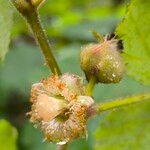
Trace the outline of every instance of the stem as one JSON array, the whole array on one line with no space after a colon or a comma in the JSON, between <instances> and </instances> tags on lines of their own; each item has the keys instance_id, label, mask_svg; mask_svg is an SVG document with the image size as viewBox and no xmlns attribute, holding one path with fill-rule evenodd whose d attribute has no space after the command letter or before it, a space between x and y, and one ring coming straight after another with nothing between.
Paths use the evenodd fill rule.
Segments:
<instances>
[{"instance_id":1,"label":"stem","mask_svg":"<svg viewBox=\"0 0 150 150\"><path fill-rule=\"evenodd\" d=\"M68 144L63 144L65 145L57 145L57 150L67 150L67 148Z\"/></svg>"},{"instance_id":2,"label":"stem","mask_svg":"<svg viewBox=\"0 0 150 150\"><path fill-rule=\"evenodd\" d=\"M150 93L143 93L145 94L141 94L129 97L117 99L118 100L114 100L110 102L106 102L98 105L97 107L96 105L97 112L100 113L104 111L106 111L112 109L121 107L126 106L132 104L133 104L144 101L145 100L150 100Z\"/></svg>"},{"instance_id":3,"label":"stem","mask_svg":"<svg viewBox=\"0 0 150 150\"><path fill-rule=\"evenodd\" d=\"M51 70L53 74L55 74L60 75L61 73L61 72L57 63L52 53L52 50L47 38L47 37L42 27L40 20L40 18L36 9L33 9L31 12L26 15L27 22L28 22L33 32L34 36L36 39L36 40L40 47L45 58L46 63L47 65Z\"/></svg>"},{"instance_id":4,"label":"stem","mask_svg":"<svg viewBox=\"0 0 150 150\"><path fill-rule=\"evenodd\" d=\"M92 96L92 94L96 81L96 77L94 76L93 75L90 79L88 84L86 88L86 95L88 96Z\"/></svg>"}]
</instances>

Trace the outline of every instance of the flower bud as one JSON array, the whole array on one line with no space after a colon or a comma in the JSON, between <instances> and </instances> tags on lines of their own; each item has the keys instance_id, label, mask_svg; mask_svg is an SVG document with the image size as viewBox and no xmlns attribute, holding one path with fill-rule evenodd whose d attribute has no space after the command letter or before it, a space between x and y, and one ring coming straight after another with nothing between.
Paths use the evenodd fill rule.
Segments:
<instances>
[{"instance_id":1,"label":"flower bud","mask_svg":"<svg viewBox=\"0 0 150 150\"><path fill-rule=\"evenodd\" d=\"M36 9L40 7L41 5L45 0L11 0L11 1L16 8L22 15L26 15L34 9Z\"/></svg>"},{"instance_id":2,"label":"flower bud","mask_svg":"<svg viewBox=\"0 0 150 150\"><path fill-rule=\"evenodd\" d=\"M42 4L46 1L44 0L31 0L32 5L38 7L42 6L40 5Z\"/></svg>"},{"instance_id":3,"label":"flower bud","mask_svg":"<svg viewBox=\"0 0 150 150\"><path fill-rule=\"evenodd\" d=\"M31 93L31 98L30 100L32 104L31 108L31 112L27 113L30 115L30 121L37 125L42 130L44 134L46 139L49 141L59 143L64 143L72 140L76 138L81 137L85 134L86 129L87 115L88 110L94 102L92 98L87 96L85 96L85 89L83 85L83 80L81 77L74 75L70 73L67 73L63 75L59 77L60 76L52 76L47 79L43 79L40 83L37 83L32 86Z\"/></svg>"},{"instance_id":4,"label":"flower bud","mask_svg":"<svg viewBox=\"0 0 150 150\"><path fill-rule=\"evenodd\" d=\"M97 82L104 83L118 83L122 78L124 74L125 68L124 63L119 50L121 50L118 48L121 48L120 43L120 41L114 38L108 38L108 36L107 36L102 43L95 44L91 44L84 47L81 52L80 57L80 61L82 70L84 71L87 78L89 80L91 76L95 76L97 80Z\"/></svg>"}]
</instances>

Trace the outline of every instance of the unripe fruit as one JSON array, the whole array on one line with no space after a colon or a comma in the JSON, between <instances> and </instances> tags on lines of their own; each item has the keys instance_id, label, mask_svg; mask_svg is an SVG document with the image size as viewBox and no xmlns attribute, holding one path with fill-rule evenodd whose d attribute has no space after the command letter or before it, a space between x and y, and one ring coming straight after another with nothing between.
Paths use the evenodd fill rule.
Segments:
<instances>
[{"instance_id":1,"label":"unripe fruit","mask_svg":"<svg viewBox=\"0 0 150 150\"><path fill-rule=\"evenodd\" d=\"M63 75L59 77L60 76L52 76L47 79L43 79L40 83L37 83L32 86L31 93L31 98L30 100L32 104L31 110L32 111L28 113L30 116L30 121L37 125L43 132L45 136L45 138L49 141L64 144L76 138L82 137L86 133L86 129L87 115L88 111L91 107L94 102L92 98L87 96L85 96L85 89L83 85L83 79L80 77L73 74L67 73Z\"/></svg>"},{"instance_id":2,"label":"unripe fruit","mask_svg":"<svg viewBox=\"0 0 150 150\"><path fill-rule=\"evenodd\" d=\"M119 50L120 46L120 41L114 38L110 39L109 39L107 35L102 43L95 44L91 44L84 47L81 52L80 57L80 61L82 70L84 71L86 76L88 80L93 76L95 76L97 81L95 82L106 83L118 83L122 78L123 77L125 68L124 63Z\"/></svg>"}]
</instances>

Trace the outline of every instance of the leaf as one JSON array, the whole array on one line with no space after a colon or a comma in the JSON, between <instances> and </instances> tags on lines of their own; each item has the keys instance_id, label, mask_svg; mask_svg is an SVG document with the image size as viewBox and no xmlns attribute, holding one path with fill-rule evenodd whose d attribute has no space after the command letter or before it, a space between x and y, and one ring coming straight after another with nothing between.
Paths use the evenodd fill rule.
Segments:
<instances>
[{"instance_id":1,"label":"leaf","mask_svg":"<svg viewBox=\"0 0 150 150\"><path fill-rule=\"evenodd\" d=\"M150 1L148 0L132 0L128 8L127 14L122 22L118 27L116 31L119 36L123 39L124 43L124 56L123 54L126 64L127 62L127 74L137 80L143 83L143 84L150 85L150 41L150 14L150 10L149 12L150 5Z\"/></svg>"},{"instance_id":2,"label":"leaf","mask_svg":"<svg viewBox=\"0 0 150 150\"><path fill-rule=\"evenodd\" d=\"M13 13L11 7L10 9L10 4L8 0L7 1L5 0L1 0L0 3L0 61L3 61L8 50L8 48L10 41L10 37L11 29L13 22Z\"/></svg>"},{"instance_id":3,"label":"leaf","mask_svg":"<svg viewBox=\"0 0 150 150\"><path fill-rule=\"evenodd\" d=\"M10 125L10 123L5 120L0 120L0 149L3 150L17 150L16 144L18 133L17 135L17 130L13 127Z\"/></svg>"},{"instance_id":4,"label":"leaf","mask_svg":"<svg viewBox=\"0 0 150 150\"><path fill-rule=\"evenodd\" d=\"M150 144L149 146L150 140L150 133L149 135L150 127L150 119L149 115L150 111L150 103L148 100L147 102L141 103L134 106L133 105L128 108L120 109L122 110L111 111L102 122L100 125L99 129L96 131L95 135L96 141L95 146L95 150L145 150L149 150L150 148Z\"/></svg>"}]
</instances>

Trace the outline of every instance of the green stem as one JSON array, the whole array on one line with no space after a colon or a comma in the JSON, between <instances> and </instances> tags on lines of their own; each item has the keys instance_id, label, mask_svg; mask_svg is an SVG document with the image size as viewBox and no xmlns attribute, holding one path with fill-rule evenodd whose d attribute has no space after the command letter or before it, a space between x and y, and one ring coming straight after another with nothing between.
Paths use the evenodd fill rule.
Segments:
<instances>
[{"instance_id":1,"label":"green stem","mask_svg":"<svg viewBox=\"0 0 150 150\"><path fill-rule=\"evenodd\" d=\"M34 9L27 14L26 15L27 22L28 22L34 34L34 36L36 39L36 40L40 47L45 58L46 63L47 65L51 70L53 74L55 74L60 75L61 73L61 72L57 63L52 53L52 49L49 43L46 35L41 25L40 20L38 13L36 9Z\"/></svg>"},{"instance_id":2,"label":"green stem","mask_svg":"<svg viewBox=\"0 0 150 150\"><path fill-rule=\"evenodd\" d=\"M102 113L101 112L116 108L117 108L125 106L132 104L133 104L144 101L145 100L150 100L150 93L143 93L145 94L141 94L129 97L123 98L122 98L108 102L102 103L97 106L96 107L98 113Z\"/></svg>"},{"instance_id":3,"label":"green stem","mask_svg":"<svg viewBox=\"0 0 150 150\"><path fill-rule=\"evenodd\" d=\"M96 77L92 76L90 79L88 84L86 88L86 95L88 96L92 96L92 94L96 81Z\"/></svg>"},{"instance_id":4,"label":"green stem","mask_svg":"<svg viewBox=\"0 0 150 150\"><path fill-rule=\"evenodd\" d=\"M68 144L63 144L65 145L57 145L57 150L67 150L67 148Z\"/></svg>"}]
</instances>

